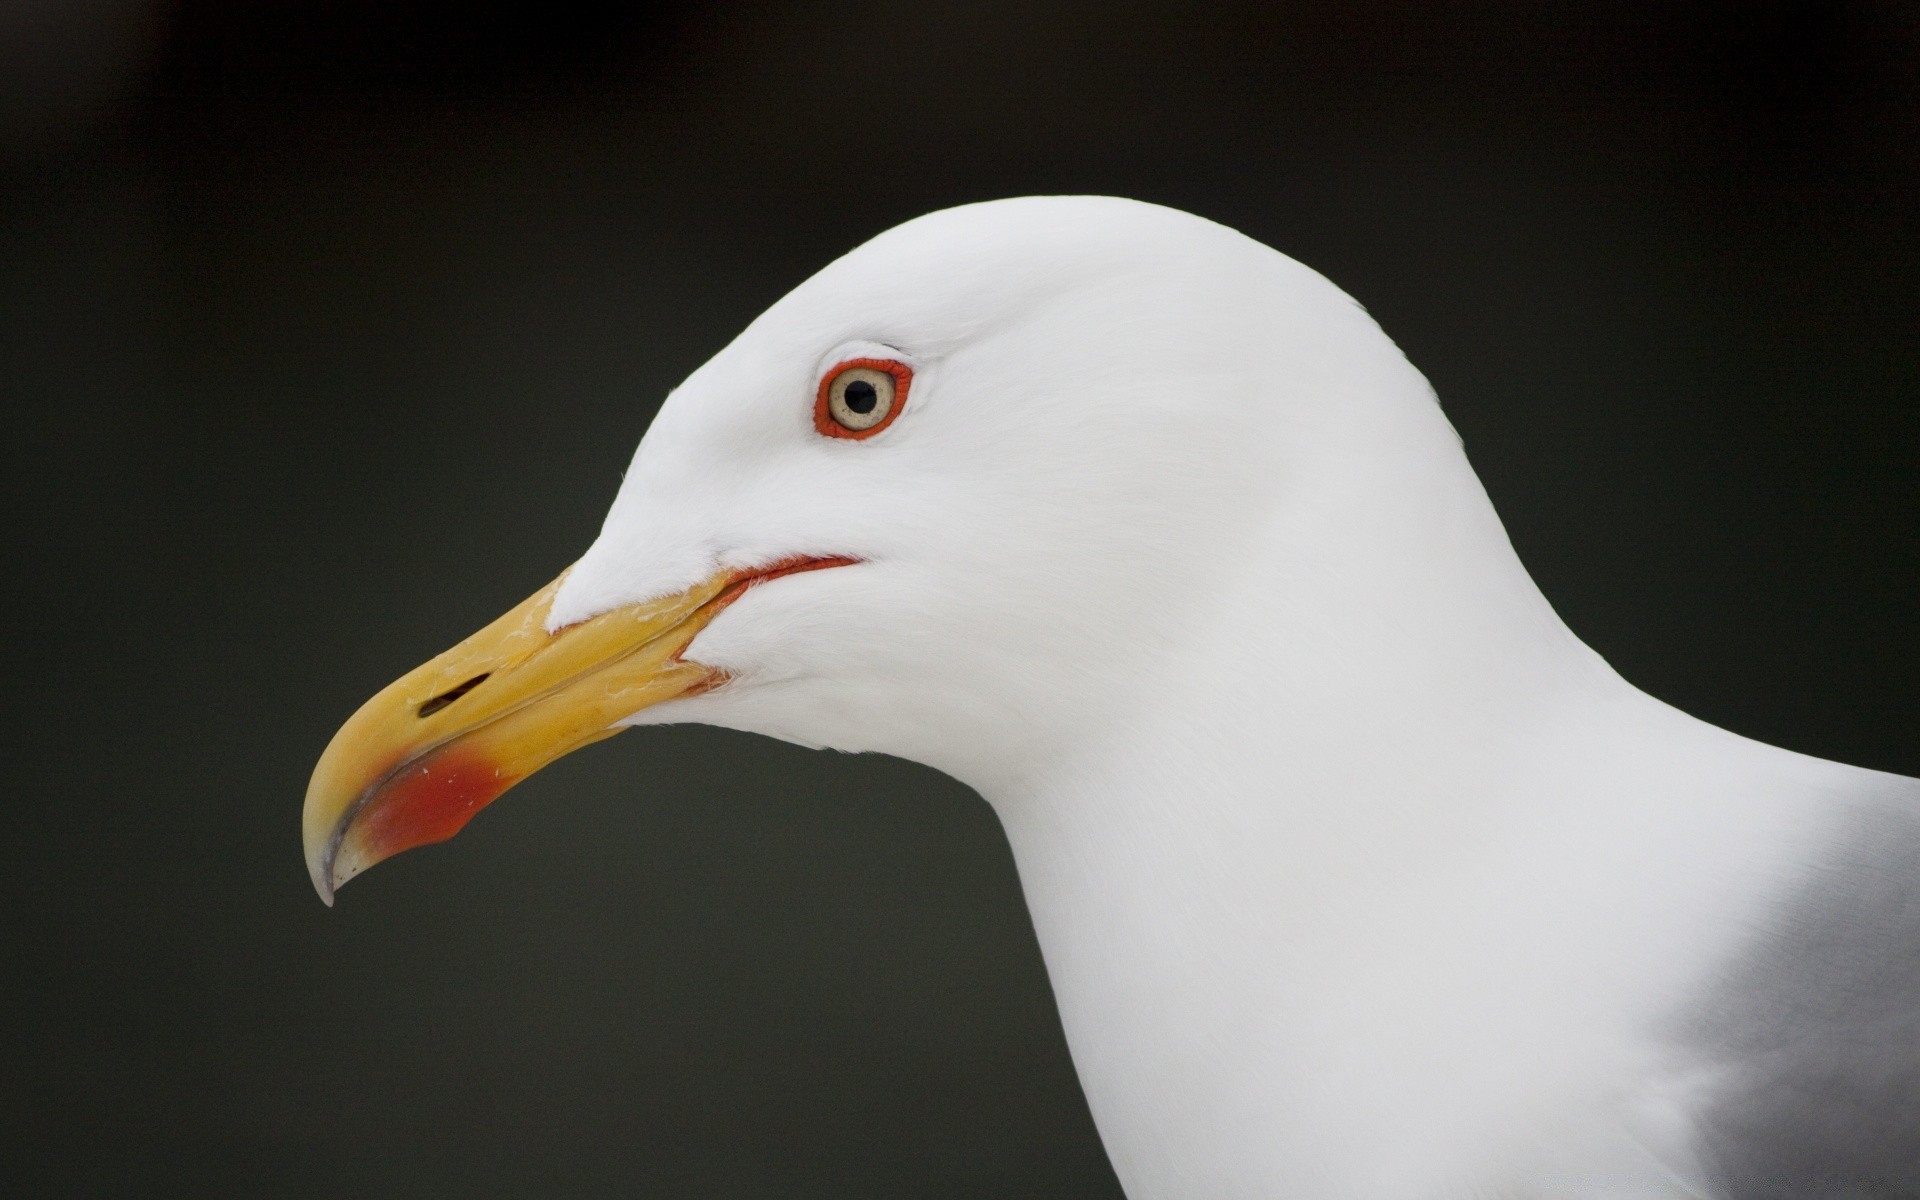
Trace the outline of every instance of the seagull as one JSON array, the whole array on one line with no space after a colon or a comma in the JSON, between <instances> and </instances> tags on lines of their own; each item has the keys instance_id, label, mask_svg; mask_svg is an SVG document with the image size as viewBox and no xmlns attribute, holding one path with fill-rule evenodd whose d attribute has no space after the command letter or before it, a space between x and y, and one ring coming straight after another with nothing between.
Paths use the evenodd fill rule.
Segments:
<instances>
[{"instance_id":1,"label":"seagull","mask_svg":"<svg viewBox=\"0 0 1920 1200\"><path fill-rule=\"evenodd\" d=\"M1875 1198L1920 1195L1920 781L1807 757L1711 727L1635 689L1567 629L1522 566L1431 387L1361 307L1319 274L1242 234L1190 214L1112 197L1032 197L969 205L910 220L841 257L780 300L670 394L640 445L596 541L561 577L483 630L374 695L336 734L314 771L304 810L305 855L321 898L386 856L447 838L514 783L574 749L634 726L695 721L846 752L883 752L933 766L979 791L1005 826L1080 1080L1115 1171L1131 1200L1545 1198Z\"/></svg>"}]
</instances>

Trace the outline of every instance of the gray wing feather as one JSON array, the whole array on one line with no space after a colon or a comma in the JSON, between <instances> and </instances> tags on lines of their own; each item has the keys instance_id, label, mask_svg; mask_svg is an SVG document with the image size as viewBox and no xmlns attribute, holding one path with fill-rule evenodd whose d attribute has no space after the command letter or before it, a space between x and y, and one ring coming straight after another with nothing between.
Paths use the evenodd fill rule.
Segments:
<instances>
[{"instance_id":1,"label":"gray wing feather","mask_svg":"<svg viewBox=\"0 0 1920 1200\"><path fill-rule=\"evenodd\" d=\"M1716 1194L1735 1200L1878 1200L1920 1197L1920 783L1902 795L1865 807L1835 853L1792 890L1747 955L1722 979L1691 1025L1689 1047L1716 1079L1695 1119Z\"/></svg>"}]
</instances>

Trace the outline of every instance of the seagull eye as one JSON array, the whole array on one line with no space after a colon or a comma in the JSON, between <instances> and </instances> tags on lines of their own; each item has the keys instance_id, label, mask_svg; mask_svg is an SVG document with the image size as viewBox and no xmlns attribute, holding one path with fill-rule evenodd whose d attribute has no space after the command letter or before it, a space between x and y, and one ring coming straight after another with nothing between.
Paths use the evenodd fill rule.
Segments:
<instances>
[{"instance_id":1,"label":"seagull eye","mask_svg":"<svg viewBox=\"0 0 1920 1200\"><path fill-rule=\"evenodd\" d=\"M824 436L857 439L869 437L883 430L903 409L912 375L911 369L899 361L878 359L857 359L839 364L827 372L821 383L814 414L816 430Z\"/></svg>"}]
</instances>

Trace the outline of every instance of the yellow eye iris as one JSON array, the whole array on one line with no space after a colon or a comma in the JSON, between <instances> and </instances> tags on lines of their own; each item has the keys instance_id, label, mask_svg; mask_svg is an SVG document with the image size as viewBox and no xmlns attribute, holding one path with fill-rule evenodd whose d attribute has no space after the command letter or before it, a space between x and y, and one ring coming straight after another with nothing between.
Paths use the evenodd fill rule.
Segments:
<instances>
[{"instance_id":1,"label":"yellow eye iris","mask_svg":"<svg viewBox=\"0 0 1920 1200\"><path fill-rule=\"evenodd\" d=\"M912 370L898 361L861 359L840 364L823 379L815 414L816 429L823 435L842 438L863 438L878 432L893 420L904 404Z\"/></svg>"}]
</instances>

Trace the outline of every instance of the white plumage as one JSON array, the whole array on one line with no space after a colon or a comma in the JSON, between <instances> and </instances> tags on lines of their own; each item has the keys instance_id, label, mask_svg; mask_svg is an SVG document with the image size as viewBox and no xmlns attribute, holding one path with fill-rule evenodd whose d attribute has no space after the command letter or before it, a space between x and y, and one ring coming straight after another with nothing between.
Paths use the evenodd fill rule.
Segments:
<instances>
[{"instance_id":1,"label":"white plumage","mask_svg":"<svg viewBox=\"0 0 1920 1200\"><path fill-rule=\"evenodd\" d=\"M731 674L725 687L636 713L632 723L705 722L839 750L889 752L951 772L991 801L1011 841L1074 1058L1101 1134L1132 1200L1479 1197L1894 1196L1920 1181L1920 784L1815 760L1711 728L1633 689L1565 628L1519 563L1429 386L1360 307L1316 273L1224 227L1161 208L1106 198L1044 198L970 206L915 220L850 253L777 303L671 396L645 440L600 536L553 599L549 629L692 586L716 569L835 554L863 561L759 586L698 636L687 656ZM913 366L912 401L885 435L858 442L818 437L808 419L814 384L832 363L877 353Z\"/></svg>"}]
</instances>

